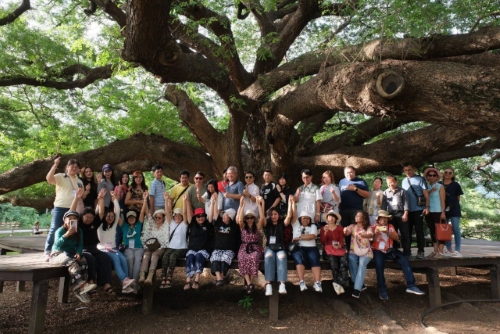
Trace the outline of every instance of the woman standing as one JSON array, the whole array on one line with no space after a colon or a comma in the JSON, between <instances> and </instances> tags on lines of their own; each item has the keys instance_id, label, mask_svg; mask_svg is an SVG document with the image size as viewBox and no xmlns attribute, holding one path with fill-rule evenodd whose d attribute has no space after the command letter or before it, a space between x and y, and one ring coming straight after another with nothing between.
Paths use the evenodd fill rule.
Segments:
<instances>
[{"instance_id":1,"label":"woman standing","mask_svg":"<svg viewBox=\"0 0 500 334\"><path fill-rule=\"evenodd\" d=\"M146 185L143 173L140 171L135 171L133 174L133 178L132 183L126 195L125 202L129 211L134 211L137 217L141 211L143 204L143 193L149 189Z\"/></svg>"},{"instance_id":2,"label":"woman standing","mask_svg":"<svg viewBox=\"0 0 500 334\"><path fill-rule=\"evenodd\" d=\"M445 257L443 253L445 242L437 240L436 235L436 229L435 224L439 224L442 220L446 221L445 208L445 197L446 199L445 189L443 185L437 182L441 177L439 170L433 167L429 167L424 172L424 178L428 181L427 188L429 195L429 213L426 217L426 222L431 234L431 238L433 243L434 251L426 257L431 258L440 258Z\"/></svg>"},{"instance_id":3,"label":"woman standing","mask_svg":"<svg viewBox=\"0 0 500 334\"><path fill-rule=\"evenodd\" d=\"M255 220L257 219L256 215L252 210L244 211L245 205L247 203L243 195L240 200L240 205L238 209L237 219L241 232L241 244L238 253L239 268L240 274L244 276L245 282L245 289L249 295L255 288L252 282L254 277L258 275L259 265L262 258L262 248L259 244L259 233L265 220L264 207L264 201L259 195L256 200L258 205L259 214L260 218L258 222Z\"/></svg>"},{"instance_id":4,"label":"woman standing","mask_svg":"<svg viewBox=\"0 0 500 334\"><path fill-rule=\"evenodd\" d=\"M339 205L341 201L340 196L340 191L338 187L333 184L334 180L334 175L329 169L323 173L322 178L323 185L319 188L323 198L321 205L321 218L320 225L322 226L326 223L323 216L325 216L330 210L334 210L335 212L339 212Z\"/></svg>"},{"instance_id":5,"label":"woman standing","mask_svg":"<svg viewBox=\"0 0 500 334\"><path fill-rule=\"evenodd\" d=\"M344 228L344 235L352 235L349 254L349 268L351 279L354 283L354 288L352 296L355 298L359 298L361 291L366 289L364 282L367 266L373 257L373 253L370 244L374 234L370 222L368 214L366 211L359 210L356 214L355 219L356 224L352 224Z\"/></svg>"},{"instance_id":6,"label":"woman standing","mask_svg":"<svg viewBox=\"0 0 500 334\"><path fill-rule=\"evenodd\" d=\"M445 190L445 212L447 220L451 221L455 243L455 251L452 251L451 241L447 241L446 243L447 252L451 257L462 257L460 252L461 248L461 240L460 219L461 215L460 196L464 194L459 183L455 181L455 176L453 168L446 168L444 171L442 184Z\"/></svg>"},{"instance_id":7,"label":"woman standing","mask_svg":"<svg viewBox=\"0 0 500 334\"><path fill-rule=\"evenodd\" d=\"M344 234L342 226L340 225L341 217L336 211L332 210L325 214L327 225L323 226L320 231L320 240L324 247L324 250L330 263L333 279L333 286L335 291L338 295L345 292L345 288L349 287L348 276L348 258L346 249L344 247Z\"/></svg>"},{"instance_id":8,"label":"woman standing","mask_svg":"<svg viewBox=\"0 0 500 334\"><path fill-rule=\"evenodd\" d=\"M84 207L90 207L95 208L97 200L97 184L94 175L93 170L89 166L85 166L83 170L83 175L81 179L83 183L85 191L83 197L82 195Z\"/></svg>"},{"instance_id":9,"label":"woman standing","mask_svg":"<svg viewBox=\"0 0 500 334\"><path fill-rule=\"evenodd\" d=\"M383 179L379 177L375 177L373 184L373 189L370 194L365 203L365 208L369 215L370 219L370 225L372 226L376 225L376 219L382 203L383 195L383 191L381 190Z\"/></svg>"},{"instance_id":10,"label":"woman standing","mask_svg":"<svg viewBox=\"0 0 500 334\"><path fill-rule=\"evenodd\" d=\"M83 182L78 177L78 173L80 169L77 160L71 159L68 161L64 173L59 173L55 174L61 159L59 156L54 161L53 165L47 175L46 179L48 183L56 186L56 195L52 212L52 218L50 227L45 245L45 254L44 261L49 263L50 254L54 240L55 231L61 227L63 223L63 216L68 211L71 206L76 193L77 189L83 188Z\"/></svg>"},{"instance_id":11,"label":"woman standing","mask_svg":"<svg viewBox=\"0 0 500 334\"><path fill-rule=\"evenodd\" d=\"M129 190L129 176L127 172L122 172L120 175L120 179L117 185L114 190L114 194L116 198L117 199L121 209L121 215L123 219L127 213L124 211L125 205L125 201L126 195Z\"/></svg>"},{"instance_id":12,"label":"woman standing","mask_svg":"<svg viewBox=\"0 0 500 334\"><path fill-rule=\"evenodd\" d=\"M278 212L277 208L273 207L269 210L269 218L263 221L263 226L266 238L266 246L264 254L264 258L266 285L265 292L266 296L272 296L272 281L275 281L276 272L280 283L278 292L281 294L287 294L285 283L287 280L287 255L285 243L285 228L289 226L290 222L295 220L295 204L293 195L290 195L288 203L288 211L285 219L283 219Z\"/></svg>"},{"instance_id":13,"label":"woman standing","mask_svg":"<svg viewBox=\"0 0 500 334\"><path fill-rule=\"evenodd\" d=\"M197 189L197 196L199 201L205 204L205 211L207 214L207 219L211 222L215 221L219 215L214 213L212 209L212 203L215 199L217 210L219 213L222 208L224 196L222 196L218 190L217 181L212 179L207 182L207 191L201 197L199 193L199 189Z\"/></svg>"},{"instance_id":14,"label":"woman standing","mask_svg":"<svg viewBox=\"0 0 500 334\"><path fill-rule=\"evenodd\" d=\"M115 179L114 172L110 164L105 164L102 168L102 173L103 177L100 182L99 182L97 191L99 192L102 189L106 189L106 195L104 198L104 202L105 208L110 208L111 200L111 192L114 190L115 184L114 185Z\"/></svg>"},{"instance_id":15,"label":"woman standing","mask_svg":"<svg viewBox=\"0 0 500 334\"><path fill-rule=\"evenodd\" d=\"M143 230L142 242L144 246L144 253L141 266L139 284L153 285L153 278L158 264L158 260L162 258L169 243L169 236L170 234L169 229L170 225L167 221L165 211L161 209L156 210L152 216L148 213L149 207L145 202L146 209L141 211L140 221L142 221L144 211L147 217L144 221ZM148 241L152 242L156 239L158 248L151 250ZM147 278L145 278L146 273L148 271Z\"/></svg>"},{"instance_id":16,"label":"woman standing","mask_svg":"<svg viewBox=\"0 0 500 334\"><path fill-rule=\"evenodd\" d=\"M288 174L284 173L279 176L278 182L274 190L276 194L275 195L276 199L271 208L277 208L278 212L281 217L285 217L287 213L288 207L289 196L294 194L294 191L288 186L287 181L287 175Z\"/></svg>"}]
</instances>

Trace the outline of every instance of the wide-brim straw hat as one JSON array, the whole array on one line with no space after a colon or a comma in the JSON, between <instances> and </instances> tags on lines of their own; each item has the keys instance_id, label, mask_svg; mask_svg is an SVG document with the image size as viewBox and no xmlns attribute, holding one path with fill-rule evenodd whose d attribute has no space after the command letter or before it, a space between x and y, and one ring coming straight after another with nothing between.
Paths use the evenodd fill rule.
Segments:
<instances>
[{"instance_id":1,"label":"wide-brim straw hat","mask_svg":"<svg viewBox=\"0 0 500 334\"><path fill-rule=\"evenodd\" d=\"M379 209L378 214L376 218L378 221L379 217L385 217L389 219L389 220L392 219L392 215L390 215L388 211L384 210L380 210Z\"/></svg>"},{"instance_id":2,"label":"wide-brim straw hat","mask_svg":"<svg viewBox=\"0 0 500 334\"><path fill-rule=\"evenodd\" d=\"M340 214L333 210L331 210L326 213L323 214L323 221L327 222L328 221L327 219L329 215L332 215L336 217L336 224L337 224L341 221L341 217Z\"/></svg>"}]
</instances>

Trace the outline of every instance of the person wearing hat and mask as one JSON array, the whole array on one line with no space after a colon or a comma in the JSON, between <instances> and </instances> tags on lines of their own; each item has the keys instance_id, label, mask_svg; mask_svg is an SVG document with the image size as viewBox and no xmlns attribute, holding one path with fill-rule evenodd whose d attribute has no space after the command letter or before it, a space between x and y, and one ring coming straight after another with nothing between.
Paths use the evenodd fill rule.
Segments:
<instances>
[{"instance_id":1,"label":"person wearing hat and mask","mask_svg":"<svg viewBox=\"0 0 500 334\"><path fill-rule=\"evenodd\" d=\"M335 210L331 210L325 214L323 219L327 224L320 229L320 239L321 243L324 247L323 250L326 255L330 263L333 279L333 286L335 291L338 295L345 292L344 288L348 288L349 284L348 267L348 257L346 249L344 247L344 235L342 226L340 225L341 217Z\"/></svg>"},{"instance_id":2,"label":"person wearing hat and mask","mask_svg":"<svg viewBox=\"0 0 500 334\"><path fill-rule=\"evenodd\" d=\"M114 172L110 164L105 164L102 168L102 174L103 176L101 180L98 185L97 192L99 193L102 189L106 189L106 194L104 198L104 204L105 208L109 208L111 203L111 192L114 190L115 186L114 181L115 183L115 177Z\"/></svg>"},{"instance_id":3,"label":"person wearing hat and mask","mask_svg":"<svg viewBox=\"0 0 500 334\"><path fill-rule=\"evenodd\" d=\"M237 237L239 237L239 228L235 220L236 212L234 209L229 209L223 212L220 217L216 199L210 202L212 206L210 210L217 218L213 220L215 235L215 243L213 251L210 258L212 275L216 276L216 280L213 281L215 286L222 286L224 283L224 279L234 258L237 245Z\"/></svg>"},{"instance_id":4,"label":"person wearing hat and mask","mask_svg":"<svg viewBox=\"0 0 500 334\"><path fill-rule=\"evenodd\" d=\"M383 210L379 210L376 224L374 228L375 232L371 246L376 269L377 281L379 292L379 297L383 300L388 300L387 289L385 282L384 271L386 260L394 260L401 266L407 285L406 293L420 295L426 294L415 285L415 280L408 258L400 251L393 248L394 241L399 241L399 236L393 225L389 224L389 222L392 218L388 211Z\"/></svg>"},{"instance_id":5,"label":"person wearing hat and mask","mask_svg":"<svg viewBox=\"0 0 500 334\"><path fill-rule=\"evenodd\" d=\"M50 264L58 265L62 265L68 268L69 275L71 280L72 287L76 297L83 303L90 303L87 293L95 289L97 285L86 283L82 278L82 271L86 266L86 259L82 256L83 242L83 235L81 230L77 225L79 217L79 213L70 209L63 216L63 224L55 233L52 249L49 260Z\"/></svg>"},{"instance_id":6,"label":"person wearing hat and mask","mask_svg":"<svg viewBox=\"0 0 500 334\"><path fill-rule=\"evenodd\" d=\"M142 210L139 220L143 220L143 229L142 242L144 246L144 252L140 272L139 284L153 285L153 278L158 264L158 260L162 258L169 243L170 230L169 232L170 225L167 221L166 213L164 209L158 209L151 215L148 211L147 203L143 203L147 210ZM159 243L159 247L153 250L148 247L148 243L152 242L156 239ZM145 277L147 271L147 279Z\"/></svg>"},{"instance_id":7,"label":"person wearing hat and mask","mask_svg":"<svg viewBox=\"0 0 500 334\"><path fill-rule=\"evenodd\" d=\"M277 272L277 278L280 283L278 292L281 294L287 294L285 283L287 280L287 256L285 240L285 229L291 222L295 220L295 205L293 193L291 194L288 203L288 211L285 219L282 218L277 208L273 207L269 210L269 216L264 222L263 226L266 238L266 246L264 254L264 258L266 285L265 292L266 296L272 296L273 292L271 282L275 281L275 277Z\"/></svg>"},{"instance_id":8,"label":"person wearing hat and mask","mask_svg":"<svg viewBox=\"0 0 500 334\"><path fill-rule=\"evenodd\" d=\"M175 208L172 215L172 200L166 191L164 194L166 221L170 226L169 231L169 243L162 259L162 275L160 289L170 288L172 285L172 279L176 264L178 258L182 258L186 256L187 248L187 236L188 224L184 217L182 208Z\"/></svg>"},{"instance_id":9,"label":"person wearing hat and mask","mask_svg":"<svg viewBox=\"0 0 500 334\"><path fill-rule=\"evenodd\" d=\"M292 224L293 232L293 241L298 242L299 244L291 255L293 257L299 279L299 286L301 291L307 290L307 287L304 281L305 263L306 261L310 263L312 272L316 281L313 286L316 292L322 292L321 279L320 254L316 244L316 238L318 234L317 226L314 223L313 217L308 211L302 211L299 215L298 220Z\"/></svg>"},{"instance_id":10,"label":"person wearing hat and mask","mask_svg":"<svg viewBox=\"0 0 500 334\"><path fill-rule=\"evenodd\" d=\"M259 218L257 221L257 214L251 210L245 212L244 210L246 202L243 196L240 199L240 205L238 209L237 219L241 232L241 244L238 253L239 269L240 273L245 279L245 289L248 294L251 294L255 288L252 282L254 277L258 276L259 265L262 258L262 248L259 243L260 235L259 231L261 231L263 223L265 219L264 208L264 201L259 195L256 200L259 212Z\"/></svg>"},{"instance_id":11,"label":"person wearing hat and mask","mask_svg":"<svg viewBox=\"0 0 500 334\"><path fill-rule=\"evenodd\" d=\"M193 211L189 197L186 193L184 196L184 215L189 224L187 234L189 238L188 245L188 250L186 254L186 282L183 290L188 290L192 288L196 290L199 289L199 275L203 272L206 260L210 257L211 243L210 237L213 230L212 224L207 220L207 216L203 208L198 208Z\"/></svg>"}]
</instances>

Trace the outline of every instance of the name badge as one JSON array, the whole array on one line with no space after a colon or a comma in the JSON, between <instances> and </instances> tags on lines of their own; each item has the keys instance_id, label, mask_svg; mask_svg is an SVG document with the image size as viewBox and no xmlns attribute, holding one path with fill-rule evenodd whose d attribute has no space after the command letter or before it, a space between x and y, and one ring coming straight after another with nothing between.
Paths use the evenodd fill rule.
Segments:
<instances>
[{"instance_id":1,"label":"name badge","mask_svg":"<svg viewBox=\"0 0 500 334\"><path fill-rule=\"evenodd\" d=\"M269 244L275 244L276 242L276 237L274 236L270 236L269 240Z\"/></svg>"},{"instance_id":2,"label":"name badge","mask_svg":"<svg viewBox=\"0 0 500 334\"><path fill-rule=\"evenodd\" d=\"M129 239L129 248L136 248L134 247L135 245L135 240L133 239Z\"/></svg>"},{"instance_id":3,"label":"name badge","mask_svg":"<svg viewBox=\"0 0 500 334\"><path fill-rule=\"evenodd\" d=\"M381 251L385 250L385 247L386 243L384 241L380 241L382 242L379 242L379 247L378 247L380 251L381 249Z\"/></svg>"},{"instance_id":4,"label":"name badge","mask_svg":"<svg viewBox=\"0 0 500 334\"><path fill-rule=\"evenodd\" d=\"M395 196L392 198L392 205L396 206L397 205L399 204L399 198Z\"/></svg>"},{"instance_id":5,"label":"name badge","mask_svg":"<svg viewBox=\"0 0 500 334\"><path fill-rule=\"evenodd\" d=\"M74 189L73 188L72 193L73 199L76 195L76 190Z\"/></svg>"}]
</instances>

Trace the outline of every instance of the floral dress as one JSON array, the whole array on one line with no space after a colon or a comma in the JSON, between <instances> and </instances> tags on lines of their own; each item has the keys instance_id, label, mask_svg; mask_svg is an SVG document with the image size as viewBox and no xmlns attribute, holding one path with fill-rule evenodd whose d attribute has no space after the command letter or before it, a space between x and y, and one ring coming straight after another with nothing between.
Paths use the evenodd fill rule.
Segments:
<instances>
[{"instance_id":1,"label":"floral dress","mask_svg":"<svg viewBox=\"0 0 500 334\"><path fill-rule=\"evenodd\" d=\"M258 273L260 261L263 255L263 250L259 243L259 234L257 229L255 233L252 233L251 229L248 230L244 228L241 231L241 239L242 243L239 250L238 254L239 268L241 275L257 275Z\"/></svg>"}]
</instances>

